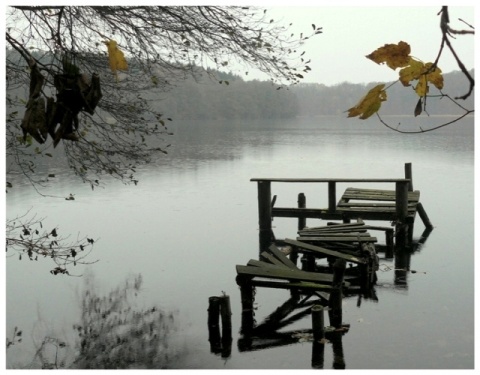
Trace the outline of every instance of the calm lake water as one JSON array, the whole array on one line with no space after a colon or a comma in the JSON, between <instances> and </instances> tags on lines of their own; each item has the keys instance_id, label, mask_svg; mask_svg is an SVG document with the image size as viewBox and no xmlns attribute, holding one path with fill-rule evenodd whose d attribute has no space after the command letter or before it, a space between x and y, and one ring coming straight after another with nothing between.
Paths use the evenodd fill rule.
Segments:
<instances>
[{"instance_id":1,"label":"calm lake water","mask_svg":"<svg viewBox=\"0 0 480 375\"><path fill-rule=\"evenodd\" d=\"M7 195L7 217L11 218L30 210L43 219L44 228L58 226L60 233L99 238L89 259L98 263L71 269L84 277L53 276L49 272L53 265L46 260L31 262L14 256L6 259L6 334L11 336L15 325L23 330L23 341L7 350L7 367L28 367L38 346L46 336L65 339L73 352L75 334L72 327L80 317L79 295L85 286L85 280L93 276L98 293L105 293L123 282L130 275L141 274L144 282L139 297L141 306L156 305L175 316L169 351L179 354L165 367L187 369L312 369L312 341L306 340L289 345L253 351L240 351L237 346L241 321L240 291L235 281L235 266L258 256L257 185L249 180L254 177L336 177L403 178L404 163L412 162L414 187L421 191L421 201L435 228L424 245L410 259L410 269L418 272L407 274L406 286L400 287L394 284L393 260L381 258L376 289L378 301L346 298L343 303L343 321L350 324L350 330L342 339L345 367L351 369L469 369L474 367L474 119L430 133L408 136L390 131L374 120L364 121L325 117L284 121L178 123L172 126L170 154L139 170L137 186L125 186L113 180L95 191L71 176L67 170L51 167L44 174L55 173L42 193L65 197L75 193L75 201L41 197L20 178L7 178L15 184ZM226 359L210 351L207 324L208 298L224 292L231 297L233 336L231 355ZM278 195L276 206L296 206L297 194L304 191L309 207L327 207L326 187L309 184L272 184L272 193ZM257 308L255 318L259 322L289 298L289 291L258 288L255 300ZM276 238L296 237L295 219L277 219L273 222ZM324 368L332 368L333 358L332 344L325 347ZM311 328L311 320L308 316L284 330ZM419 238L425 227L417 217L414 238ZM320 221L311 219L306 225L321 225ZM413 121L406 119L390 119L392 123ZM338 185L338 196L348 186Z\"/></svg>"}]
</instances>

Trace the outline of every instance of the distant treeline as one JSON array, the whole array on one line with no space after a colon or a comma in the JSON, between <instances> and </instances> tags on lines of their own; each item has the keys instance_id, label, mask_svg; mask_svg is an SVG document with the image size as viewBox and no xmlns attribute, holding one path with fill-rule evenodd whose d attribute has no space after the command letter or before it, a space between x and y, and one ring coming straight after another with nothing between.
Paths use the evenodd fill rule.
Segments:
<instances>
[{"instance_id":1,"label":"distant treeline","mask_svg":"<svg viewBox=\"0 0 480 375\"><path fill-rule=\"evenodd\" d=\"M168 93L163 95L164 99L159 102L162 111L170 117L177 119L258 119L293 118L297 116L346 116L345 111L357 103L375 83L363 84L355 84L346 82L331 86L313 83L303 83L288 89L280 89L267 81L244 81L240 76L216 72L217 80L207 78L197 79L189 78ZM382 104L380 115L412 115L419 98L410 87L404 87L398 82L387 90L387 101ZM468 87L468 81L461 72L453 72L444 75L445 84L443 92L453 97L465 94ZM446 97L441 99L431 98L427 100L427 113L434 115L453 115L461 113L460 109ZM474 108L474 95L467 100L459 103L469 108ZM440 93L432 86L430 94L434 95Z\"/></svg>"},{"instance_id":2,"label":"distant treeline","mask_svg":"<svg viewBox=\"0 0 480 375\"><path fill-rule=\"evenodd\" d=\"M236 74L214 71L206 71L199 68L193 68L194 73L183 80L177 81L175 87L167 92L153 89L144 94L153 106L165 116L177 120L189 119L194 120L261 119L293 118L299 116L346 116L346 111L357 103L371 87L379 83L355 84L346 82L331 86L318 83L304 83L288 88L279 88L268 81L246 81ZM412 115L419 98L413 91L413 87L403 87L399 81L387 89L387 101L382 104L380 115ZM460 71L444 74L444 93L453 97L465 94L469 83ZM463 113L452 101L445 97L440 100L436 98L428 98L427 103L427 113L434 115L452 115ZM31 52L37 59L46 62L53 60L49 53L42 54ZM470 109L474 108L474 94L465 101L459 101L460 104ZM7 50L7 58L22 60L16 51ZM7 92L16 92L16 86L7 85ZM432 85L430 95L434 95L439 92Z\"/></svg>"}]
</instances>

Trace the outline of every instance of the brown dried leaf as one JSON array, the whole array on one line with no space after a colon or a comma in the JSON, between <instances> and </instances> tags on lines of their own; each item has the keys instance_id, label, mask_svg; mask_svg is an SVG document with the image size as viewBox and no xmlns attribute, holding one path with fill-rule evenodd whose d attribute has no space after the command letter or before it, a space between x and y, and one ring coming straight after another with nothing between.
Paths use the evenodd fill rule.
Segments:
<instances>
[{"instance_id":1,"label":"brown dried leaf","mask_svg":"<svg viewBox=\"0 0 480 375\"><path fill-rule=\"evenodd\" d=\"M408 43L401 41L397 44L386 44L365 57L370 59L378 64L386 63L390 68L394 70L400 67L404 67L408 65L410 60L410 47Z\"/></svg>"}]
</instances>

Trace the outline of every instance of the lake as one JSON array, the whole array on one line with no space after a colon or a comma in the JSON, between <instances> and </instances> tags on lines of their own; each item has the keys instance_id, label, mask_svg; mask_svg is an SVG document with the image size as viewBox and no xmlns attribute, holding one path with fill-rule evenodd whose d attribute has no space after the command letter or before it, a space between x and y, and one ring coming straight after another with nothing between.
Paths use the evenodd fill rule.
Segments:
<instances>
[{"instance_id":1,"label":"lake","mask_svg":"<svg viewBox=\"0 0 480 375\"><path fill-rule=\"evenodd\" d=\"M18 254L6 258L6 334L11 338L15 325L23 331L23 341L7 349L7 368L37 366L33 356L45 337L60 338L66 342L67 357L74 354L76 335L72 327L79 321L81 306L79 299L87 280L93 280L95 291L101 295L123 283L128 276L142 274L143 281L137 304L148 307L155 305L174 316L168 348L172 355L160 367L187 369L312 369L312 341L307 339L288 345L245 351L239 349L241 317L240 291L235 281L237 264L245 265L249 259L258 258L257 186L250 179L256 177L289 177L402 178L406 161L412 163L414 188L421 191L421 201L434 227L424 245L412 255L405 284L395 285L393 260L381 258L375 290L378 300L345 298L343 302L343 320L351 329L341 339L346 369L473 369L474 362L474 118L436 131L414 135L400 134L387 129L374 119L363 121L333 117L320 117L289 120L174 123L169 154L137 170L138 186L126 186L116 181L106 181L105 187L94 190L69 174L69 170L51 165L40 173L54 174L41 193L61 198L42 197L18 176L6 178L14 184L6 196L7 217L12 218L29 210L43 220L44 228L58 227L59 233L98 239L88 259L99 262L86 266L78 265L70 270L82 278L49 274L53 264L47 258L38 261L18 260ZM207 323L208 298L224 293L230 295L233 335L231 353L225 358L210 351ZM274 184L271 192L277 195L277 207L296 206L298 192L306 193L308 207L327 207L326 186L311 184ZM289 298L289 291L257 288L255 319L259 322ZM273 225L276 238L296 237L296 219L274 218ZM426 124L424 119L390 118L391 124L401 121L415 129ZM326 344L323 368L332 368L334 359L332 345ZM311 328L311 317L307 316L284 330ZM414 235L418 240L425 227L417 217ZM308 219L307 225L321 225L320 220ZM348 186L339 185L337 196ZM75 201L64 200L73 193ZM427 121L444 121L433 117Z\"/></svg>"}]
</instances>

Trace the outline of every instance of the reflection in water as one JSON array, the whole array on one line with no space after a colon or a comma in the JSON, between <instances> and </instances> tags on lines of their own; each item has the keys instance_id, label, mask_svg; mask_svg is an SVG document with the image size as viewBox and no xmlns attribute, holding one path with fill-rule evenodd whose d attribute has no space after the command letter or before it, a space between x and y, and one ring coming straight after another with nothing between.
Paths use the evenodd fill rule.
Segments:
<instances>
[{"instance_id":1,"label":"reflection in water","mask_svg":"<svg viewBox=\"0 0 480 375\"><path fill-rule=\"evenodd\" d=\"M345 368L345 363L342 342L343 335L348 332L349 326L343 324L337 328L331 326L323 328L323 308L320 308L321 317L320 327L312 321L312 329L298 329L286 331L279 331L282 329L297 322L312 313L313 308L328 304L323 293L312 293L305 295L295 294L264 319L261 324L254 326L253 311L242 309L242 325L241 329L242 335L238 341L238 348L240 352L256 351L295 344L302 342L312 342L311 367L316 368L324 368L324 355L325 345L331 344L333 352L333 368Z\"/></svg>"},{"instance_id":2,"label":"reflection in water","mask_svg":"<svg viewBox=\"0 0 480 375\"><path fill-rule=\"evenodd\" d=\"M304 341L312 341L311 368L324 368L324 352L326 343L331 343L333 354L333 369L346 369L342 340L343 335L348 332L350 325L343 324L342 299L358 295L357 308L361 305L362 298L379 302L375 289L377 278L378 262L377 249L371 245L375 260L371 265L355 264L346 271L346 262L344 258L348 255L342 252L342 245L336 251L324 249L331 256L327 256L328 266L317 264L315 258L326 258L307 252L303 254L304 260L302 270L296 268L299 246L294 250L290 249L290 261L276 246L284 243L289 240L277 240L271 229L259 234L259 244L268 250L260 253L260 261L250 260L248 264L254 269L249 272L246 268L237 268L237 283L240 287L242 308L241 336L238 341L239 352L253 351L289 345ZM394 251L395 262L394 285L406 288L412 252L418 251L425 242L432 228L427 229L422 235L419 241L410 236L413 231L413 222L409 224L396 224L396 239ZM257 325L254 317L255 313L254 304L256 287L261 286L271 288L282 288L290 290L291 297ZM309 277L315 275L327 275L332 271L331 286L314 283L295 282L294 278ZM309 315L312 315L312 329L285 331L279 331ZM211 328L217 326L209 316L210 343L217 341L217 352L220 352L220 336ZM340 224L330 223L326 228L344 229L353 228L350 224ZM323 312L325 307L328 312L330 326L325 330ZM262 281L262 277L285 279L283 283ZM390 252L390 246L381 246L382 250ZM365 244L359 243L359 247L365 252ZM352 253L352 245L343 250ZM346 274L350 275L347 282L343 282ZM274 269L278 271L278 276L274 276ZM299 228L305 227L303 221ZM317 233L322 227L316 227ZM262 259L272 262L261 262Z\"/></svg>"},{"instance_id":3,"label":"reflection in water","mask_svg":"<svg viewBox=\"0 0 480 375\"><path fill-rule=\"evenodd\" d=\"M139 275L125 280L124 284L112 290L107 294L103 296L97 293L91 277L86 278L86 287L81 296L81 313L79 323L72 326L78 336L75 344L53 337L45 337L40 344L31 363L28 368L56 369L63 368L86 369L130 369L165 368L170 367L172 362L180 357L181 353L173 351L170 341L172 332L175 328L173 314L165 312L154 306L140 309L136 307L136 298L141 289L143 278Z\"/></svg>"}]
</instances>

